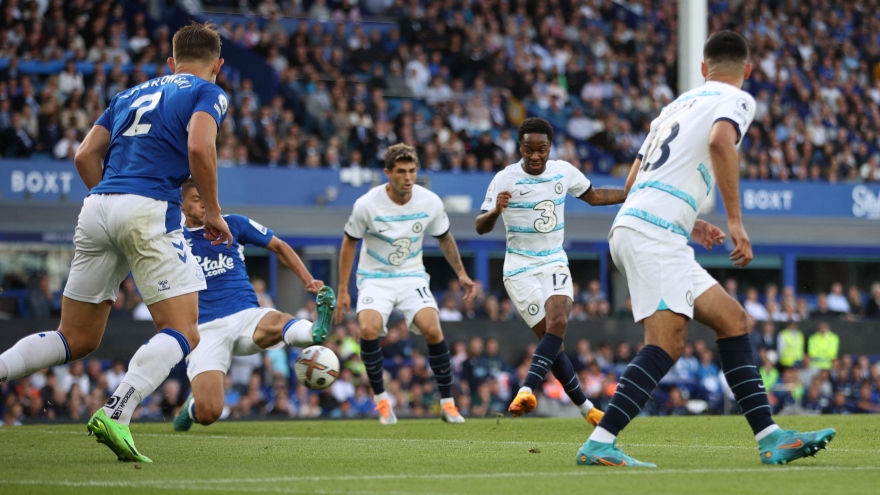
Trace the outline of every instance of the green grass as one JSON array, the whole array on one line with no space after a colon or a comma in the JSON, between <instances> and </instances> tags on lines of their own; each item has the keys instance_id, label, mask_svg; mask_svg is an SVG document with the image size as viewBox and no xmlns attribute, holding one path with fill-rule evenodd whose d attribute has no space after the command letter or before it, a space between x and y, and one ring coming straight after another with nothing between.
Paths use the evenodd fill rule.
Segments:
<instances>
[{"instance_id":1,"label":"green grass","mask_svg":"<svg viewBox=\"0 0 880 495\"><path fill-rule=\"evenodd\" d=\"M658 470L575 466L575 453L592 429L582 419L495 419L469 420L465 425L448 425L436 420L403 420L395 426L384 427L373 421L222 422L207 428L196 425L188 434L175 434L170 423L132 425L137 447L155 463L140 465L117 462L110 450L86 436L86 425L0 427L0 493L134 493L259 492L375 495L520 494L685 494L817 493L852 494L877 493L880 482L880 420L877 416L780 417L782 427L809 430L832 426L839 431L828 450L786 466L764 466L760 462L753 437L742 417L639 418L622 434L621 446L634 457L659 464Z\"/></svg>"}]
</instances>

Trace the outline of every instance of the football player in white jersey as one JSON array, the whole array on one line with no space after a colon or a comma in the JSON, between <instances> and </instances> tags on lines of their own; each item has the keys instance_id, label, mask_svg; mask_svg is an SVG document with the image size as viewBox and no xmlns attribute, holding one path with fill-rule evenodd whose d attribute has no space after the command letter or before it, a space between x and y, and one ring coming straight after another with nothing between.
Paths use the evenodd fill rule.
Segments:
<instances>
[{"instance_id":1,"label":"football player in white jersey","mask_svg":"<svg viewBox=\"0 0 880 495\"><path fill-rule=\"evenodd\" d=\"M435 193L415 184L419 160L414 148L403 143L388 148L384 156L387 184L374 188L356 201L351 216L346 225L340 252L337 321L350 309L349 283L356 245L363 238L357 272L358 300L356 310L361 333L361 355L368 374L382 425L395 424L397 420L383 382L383 357L378 338L385 335L389 316L396 307L401 311L411 331L422 334L427 341L429 363L434 373L441 396L441 419L451 423L463 423L464 419L456 408L452 394L451 356L440 326L437 304L429 288L430 279L421 260L425 232L437 238L443 255L458 275L460 284L465 290L465 300L472 300L475 294L475 285L465 270L441 199Z\"/></svg>"},{"instance_id":2,"label":"football player in white jersey","mask_svg":"<svg viewBox=\"0 0 880 495\"><path fill-rule=\"evenodd\" d=\"M761 462L780 465L817 452L836 435L833 429L802 433L780 429L773 421L764 386L755 364L748 334L748 317L743 307L733 298L696 262L688 239L708 247L721 243L725 235L717 228L695 217L716 183L727 210L729 234L734 246L729 258L737 267L747 266L753 257L750 241L742 223L738 183L739 170L737 149L755 114L754 99L740 88L750 73L749 50L744 37L725 30L711 36L705 45L702 69L706 84L684 94L663 109L651 125L651 129L630 172L626 184L627 198L616 219L609 237L612 259L627 278L635 320L644 326L646 344L622 373L617 389L603 419L577 454L576 463L583 465L657 467L632 458L615 446L618 433L639 414L656 386L679 357L685 345L689 320L694 319L715 330L723 373L758 442Z\"/></svg>"},{"instance_id":3,"label":"football player in white jersey","mask_svg":"<svg viewBox=\"0 0 880 495\"><path fill-rule=\"evenodd\" d=\"M545 119L527 118L518 128L518 138L523 159L498 173L488 187L487 195L476 221L476 230L481 235L492 231L499 216L503 217L507 233L507 248L503 271L505 288L521 316L541 341L532 357L530 370L509 410L515 417L532 412L538 404L533 391L542 384L548 371L552 371L583 416L595 427L604 415L586 397L571 363L563 351L563 342L573 301L573 291L567 257L562 246L564 238L564 211L567 194L593 205L621 204L625 198L623 189L594 188L583 174L568 162L548 159L553 138L553 128Z\"/></svg>"}]
</instances>

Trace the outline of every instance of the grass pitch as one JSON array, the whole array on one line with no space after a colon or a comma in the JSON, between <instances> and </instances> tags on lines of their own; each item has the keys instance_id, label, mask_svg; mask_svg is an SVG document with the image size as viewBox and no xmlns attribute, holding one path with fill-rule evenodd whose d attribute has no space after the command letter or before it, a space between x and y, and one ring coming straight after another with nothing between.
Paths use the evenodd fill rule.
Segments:
<instances>
[{"instance_id":1,"label":"grass pitch","mask_svg":"<svg viewBox=\"0 0 880 495\"><path fill-rule=\"evenodd\" d=\"M473 419L462 425L447 425L438 420L403 420L395 426L383 427L376 421L223 422L207 427L194 426L190 433L175 434L170 423L132 425L138 449L154 460L153 464L118 463L110 450L86 436L86 425L0 427L0 493L90 493L161 494L209 492L267 492L301 494L400 495L601 493L608 494L801 494L807 493L862 494L878 493L880 482L880 416L857 416L779 417L780 426L805 430L834 427L839 433L826 451L783 467L761 465L756 445L743 417L638 418L623 434L620 445L634 457L659 464L657 469L581 467L575 465L576 451L593 429L581 419Z\"/></svg>"}]
</instances>

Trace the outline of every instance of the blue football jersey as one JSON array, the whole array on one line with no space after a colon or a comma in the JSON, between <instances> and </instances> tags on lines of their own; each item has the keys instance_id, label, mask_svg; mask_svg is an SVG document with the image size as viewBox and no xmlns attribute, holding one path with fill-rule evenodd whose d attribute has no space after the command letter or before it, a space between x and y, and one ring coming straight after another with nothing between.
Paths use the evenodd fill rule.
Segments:
<instances>
[{"instance_id":1,"label":"blue football jersey","mask_svg":"<svg viewBox=\"0 0 880 495\"><path fill-rule=\"evenodd\" d=\"M231 315L246 309L259 307L258 300L247 274L243 252L245 243L265 248L270 242L274 235L273 231L246 217L239 215L225 215L224 217L234 238L233 244L229 247L224 244L212 245L210 240L205 238L205 232L203 228L192 229L188 228L184 230L184 235L204 273L208 288L199 293L199 324Z\"/></svg>"},{"instance_id":2,"label":"blue football jersey","mask_svg":"<svg viewBox=\"0 0 880 495\"><path fill-rule=\"evenodd\" d=\"M190 74L179 74L159 77L116 95L96 123L111 132L111 141L103 162L104 169L101 181L89 194L133 194L180 204L180 186L190 175L187 145L189 121L194 113L203 111L211 115L219 126L225 117L228 107L227 95L219 86Z\"/></svg>"}]
</instances>

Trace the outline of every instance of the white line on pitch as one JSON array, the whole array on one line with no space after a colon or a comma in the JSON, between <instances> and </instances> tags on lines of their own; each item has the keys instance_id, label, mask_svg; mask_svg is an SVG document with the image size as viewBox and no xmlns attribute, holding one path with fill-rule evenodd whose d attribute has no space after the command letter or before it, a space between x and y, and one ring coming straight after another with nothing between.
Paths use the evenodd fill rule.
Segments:
<instances>
[{"instance_id":1,"label":"white line on pitch","mask_svg":"<svg viewBox=\"0 0 880 495\"><path fill-rule=\"evenodd\" d=\"M310 442L314 441L329 442L333 441L344 442L385 442L426 444L424 443L457 444L543 446L553 445L562 446L581 446L582 442L537 441L477 440L449 439L406 439L384 438L349 437L286 436L240 435L191 434L187 435L168 433L135 433L139 437L150 437L184 439L252 439L282 441L301 441ZM637 447L716 450L755 450L757 446L731 445L700 445L673 443L660 444L646 443L633 443L621 442L620 447ZM832 443L830 449L836 452L872 453L880 453L880 449L858 449L836 448ZM83 433L40 429L27 429L28 433L62 434L71 435L84 435ZM12 429L0 429L0 432L12 432Z\"/></svg>"}]
</instances>

